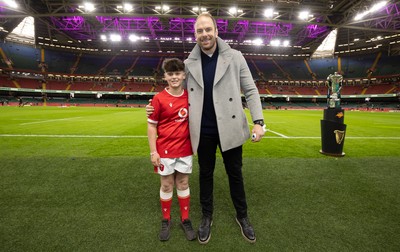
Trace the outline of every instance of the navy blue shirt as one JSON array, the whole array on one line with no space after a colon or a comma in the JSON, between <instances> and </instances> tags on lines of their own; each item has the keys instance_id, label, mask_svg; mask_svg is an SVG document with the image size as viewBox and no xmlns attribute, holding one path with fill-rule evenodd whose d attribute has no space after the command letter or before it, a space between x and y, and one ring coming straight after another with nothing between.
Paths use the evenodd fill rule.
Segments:
<instances>
[{"instance_id":1,"label":"navy blue shirt","mask_svg":"<svg viewBox=\"0 0 400 252\"><path fill-rule=\"evenodd\" d=\"M201 124L201 134L210 135L218 135L218 130L215 111L213 101L213 87L218 57L218 46L214 53L211 57L207 55L201 50L202 71L204 84L204 93L203 110Z\"/></svg>"}]
</instances>

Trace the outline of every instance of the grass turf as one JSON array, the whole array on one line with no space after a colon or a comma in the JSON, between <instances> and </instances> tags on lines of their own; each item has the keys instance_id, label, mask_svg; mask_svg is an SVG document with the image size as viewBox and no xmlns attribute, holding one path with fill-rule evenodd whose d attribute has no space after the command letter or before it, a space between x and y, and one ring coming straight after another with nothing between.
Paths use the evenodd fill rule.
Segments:
<instances>
[{"instance_id":1,"label":"grass turf","mask_svg":"<svg viewBox=\"0 0 400 252\"><path fill-rule=\"evenodd\" d=\"M246 143L244 147L244 175L249 208L249 215L257 233L257 244L249 244L241 236L238 225L234 221L234 210L230 199L227 178L219 155L215 176L215 214L210 243L205 246L186 241L177 221L179 217L176 194L172 214L174 222L170 241L163 243L157 239L161 216L158 202L159 178L154 174L149 160L144 109L106 108L0 107L0 178L0 248L5 251L198 251L206 249L214 251L394 251L400 247L400 190L398 184L400 177L399 133L400 113L345 112L347 128L344 150L347 155L341 159L320 155L320 121L323 111L265 111L266 121L270 130L261 143ZM201 217L198 195L198 166L196 161L191 181L192 203L191 218L196 229Z\"/></svg>"}]
</instances>

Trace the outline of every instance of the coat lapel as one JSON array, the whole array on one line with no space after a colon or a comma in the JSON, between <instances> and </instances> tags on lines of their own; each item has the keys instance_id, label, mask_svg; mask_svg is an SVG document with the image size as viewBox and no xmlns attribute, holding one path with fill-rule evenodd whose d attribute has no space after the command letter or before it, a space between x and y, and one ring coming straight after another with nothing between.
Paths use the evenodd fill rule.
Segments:
<instances>
[{"instance_id":1,"label":"coat lapel","mask_svg":"<svg viewBox=\"0 0 400 252\"><path fill-rule=\"evenodd\" d=\"M225 55L221 54L220 56L219 54L219 58L217 62L216 71L214 79L214 84L215 86L224 75L227 70L228 67L232 57L231 55Z\"/></svg>"},{"instance_id":2,"label":"coat lapel","mask_svg":"<svg viewBox=\"0 0 400 252\"><path fill-rule=\"evenodd\" d=\"M226 54L226 50L230 48L229 45L225 44L220 38L217 38L219 50L219 55L217 63L215 76L214 79L214 85L216 85L219 81L225 74L232 59L232 55L227 53Z\"/></svg>"},{"instance_id":3,"label":"coat lapel","mask_svg":"<svg viewBox=\"0 0 400 252\"><path fill-rule=\"evenodd\" d=\"M204 84L203 83L202 69L201 62L200 49L198 45L196 45L194 49L192 51L188 58L185 62L185 64L189 73L192 75L197 84L203 88Z\"/></svg>"}]
</instances>

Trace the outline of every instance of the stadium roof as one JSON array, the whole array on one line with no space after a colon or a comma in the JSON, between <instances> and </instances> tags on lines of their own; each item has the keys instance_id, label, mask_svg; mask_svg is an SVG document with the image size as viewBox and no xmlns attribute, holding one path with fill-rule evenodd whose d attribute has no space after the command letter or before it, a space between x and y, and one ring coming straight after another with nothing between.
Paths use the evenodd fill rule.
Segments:
<instances>
[{"instance_id":1,"label":"stadium roof","mask_svg":"<svg viewBox=\"0 0 400 252\"><path fill-rule=\"evenodd\" d=\"M45 47L57 47L91 51L132 52L140 54L163 54L186 55L195 45L193 24L198 13L206 10L216 17L220 37L228 42L232 47L240 50L246 55L280 57L310 57L329 34L336 29L337 35L334 51L336 55L382 51L390 55L400 54L400 1L386 1L387 5L374 12L371 11L372 6L380 1L364 0L261 0L217 1L213 0L195 1L188 0L174 1L138 1L112 0L92 1L92 6L84 4L84 0L35 0L14 0L19 8L9 7L4 0L0 2L0 40L11 39L10 33L28 16L34 17L35 36L32 43ZM298 17L301 11L308 11L303 20ZM355 20L355 16L364 12L363 19ZM267 8L274 8L269 13ZM265 17L268 13L273 16ZM131 3L125 7L125 3Z\"/></svg>"}]
</instances>

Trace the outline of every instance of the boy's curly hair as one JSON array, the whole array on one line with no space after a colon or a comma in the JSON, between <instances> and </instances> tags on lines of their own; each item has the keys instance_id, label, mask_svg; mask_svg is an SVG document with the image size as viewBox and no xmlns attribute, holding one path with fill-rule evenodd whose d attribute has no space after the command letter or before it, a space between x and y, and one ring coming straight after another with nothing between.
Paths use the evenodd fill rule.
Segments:
<instances>
[{"instance_id":1,"label":"boy's curly hair","mask_svg":"<svg viewBox=\"0 0 400 252\"><path fill-rule=\"evenodd\" d=\"M183 61L177 58L168 58L163 61L162 68L164 72L169 72L184 71L185 69L185 67Z\"/></svg>"}]
</instances>

